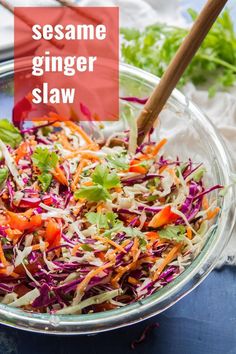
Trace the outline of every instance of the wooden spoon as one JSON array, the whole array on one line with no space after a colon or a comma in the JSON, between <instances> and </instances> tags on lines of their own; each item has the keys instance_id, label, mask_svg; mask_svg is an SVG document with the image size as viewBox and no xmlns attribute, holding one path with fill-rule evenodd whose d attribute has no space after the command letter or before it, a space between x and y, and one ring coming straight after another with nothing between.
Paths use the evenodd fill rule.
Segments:
<instances>
[{"instance_id":1,"label":"wooden spoon","mask_svg":"<svg viewBox=\"0 0 236 354\"><path fill-rule=\"evenodd\" d=\"M138 137L137 141L138 147L142 143L146 136L153 126L158 116L172 92L176 86L185 70L197 51L223 8L227 2L227 0L208 0L192 27L189 33L184 40L160 81L152 93L147 102L139 114L137 122L138 128Z\"/></svg>"},{"instance_id":2,"label":"wooden spoon","mask_svg":"<svg viewBox=\"0 0 236 354\"><path fill-rule=\"evenodd\" d=\"M13 6L5 0L0 0L0 5L2 6L11 13L14 15L12 16L16 16L29 27L32 29L32 28L35 24L33 20L31 18L24 14L17 12L17 14L14 10L14 6ZM61 49L65 46L64 45L60 43L53 38L49 42L55 46L56 48Z\"/></svg>"},{"instance_id":3,"label":"wooden spoon","mask_svg":"<svg viewBox=\"0 0 236 354\"><path fill-rule=\"evenodd\" d=\"M202 43L221 11L227 2L227 0L208 0L206 4L200 13L187 36L185 38L164 74L141 111L137 119L138 132L137 145L140 146L148 133L152 128L159 114L167 101L173 90L176 86L187 67ZM110 146L123 145L125 142L118 138L110 139Z\"/></svg>"},{"instance_id":4,"label":"wooden spoon","mask_svg":"<svg viewBox=\"0 0 236 354\"><path fill-rule=\"evenodd\" d=\"M101 20L90 15L89 15L87 11L85 12L83 11L83 7L79 7L78 4L74 3L70 0L55 0L63 6L70 8L71 10L80 15L84 15L86 18L86 19L91 21L96 24L101 24L102 22Z\"/></svg>"}]
</instances>

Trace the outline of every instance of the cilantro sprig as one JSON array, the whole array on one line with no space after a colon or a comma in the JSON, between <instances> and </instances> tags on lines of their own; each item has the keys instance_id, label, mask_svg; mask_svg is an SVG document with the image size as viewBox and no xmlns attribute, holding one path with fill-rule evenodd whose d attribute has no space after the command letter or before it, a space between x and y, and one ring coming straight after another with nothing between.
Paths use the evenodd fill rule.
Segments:
<instances>
[{"instance_id":1,"label":"cilantro sprig","mask_svg":"<svg viewBox=\"0 0 236 354\"><path fill-rule=\"evenodd\" d=\"M4 143L9 145L13 148L15 148L21 143L22 139L22 137L19 130L10 122L6 119L2 119L1 121L0 119L0 138Z\"/></svg>"},{"instance_id":2,"label":"cilantro sprig","mask_svg":"<svg viewBox=\"0 0 236 354\"><path fill-rule=\"evenodd\" d=\"M8 170L5 166L5 168L1 168L0 171L0 185L1 187L6 180L8 176Z\"/></svg>"},{"instance_id":3,"label":"cilantro sprig","mask_svg":"<svg viewBox=\"0 0 236 354\"><path fill-rule=\"evenodd\" d=\"M179 242L184 240L186 232L186 228L182 225L178 225L174 226L167 226L158 232L158 233L161 238L167 239L173 241Z\"/></svg>"},{"instance_id":4,"label":"cilantro sprig","mask_svg":"<svg viewBox=\"0 0 236 354\"><path fill-rule=\"evenodd\" d=\"M133 238L138 237L141 250L144 250L147 244L145 237L145 234L138 229L137 228L129 227L125 227L122 221L118 219L118 215L116 213L112 212L103 213L99 212L90 212L86 214L85 215L85 216L90 224L92 225L96 225L97 228L99 232L101 232L104 237L108 237L109 238L114 234L121 233L125 233L128 237Z\"/></svg>"},{"instance_id":5,"label":"cilantro sprig","mask_svg":"<svg viewBox=\"0 0 236 354\"><path fill-rule=\"evenodd\" d=\"M229 10L225 10L215 23L195 56L180 80L179 87L183 86L190 81L197 85L207 82L212 83L209 89L209 95L213 96L216 91L228 87L233 86L236 81L236 36L232 19ZM188 32L188 29L174 27L163 24L155 24L141 31L135 29L125 28L121 29L121 33L124 37L124 41L122 45L122 57L126 62L151 72L161 77ZM193 21L197 18L197 13L190 8L189 13Z\"/></svg>"},{"instance_id":6,"label":"cilantro sprig","mask_svg":"<svg viewBox=\"0 0 236 354\"><path fill-rule=\"evenodd\" d=\"M39 148L36 148L32 156L32 160L34 165L35 166L39 169L41 173L38 177L39 182L40 181L43 191L46 191L49 187L51 183L52 179L52 174L50 173L56 166L58 162L58 157L56 153L54 152L50 152L49 149L45 148L37 147Z\"/></svg>"},{"instance_id":7,"label":"cilantro sprig","mask_svg":"<svg viewBox=\"0 0 236 354\"><path fill-rule=\"evenodd\" d=\"M99 212L89 212L85 215L90 224L94 225L95 224L98 229L111 229L118 226L122 226L124 224L119 220L117 220L118 216L116 213L112 212L103 213Z\"/></svg>"},{"instance_id":8,"label":"cilantro sprig","mask_svg":"<svg viewBox=\"0 0 236 354\"><path fill-rule=\"evenodd\" d=\"M106 160L107 158L108 164L111 168L114 168L118 170L123 170L125 171L129 169L129 164L127 160L127 156L124 154L117 154L113 155L107 155Z\"/></svg>"},{"instance_id":9,"label":"cilantro sprig","mask_svg":"<svg viewBox=\"0 0 236 354\"><path fill-rule=\"evenodd\" d=\"M98 165L95 169L91 176L93 184L92 186L83 186L77 191L76 191L74 195L76 199L84 198L90 201L98 202L99 201L106 201L107 199L111 199L110 190L115 187L120 187L120 179L118 175L110 170L106 165Z\"/></svg>"}]
</instances>

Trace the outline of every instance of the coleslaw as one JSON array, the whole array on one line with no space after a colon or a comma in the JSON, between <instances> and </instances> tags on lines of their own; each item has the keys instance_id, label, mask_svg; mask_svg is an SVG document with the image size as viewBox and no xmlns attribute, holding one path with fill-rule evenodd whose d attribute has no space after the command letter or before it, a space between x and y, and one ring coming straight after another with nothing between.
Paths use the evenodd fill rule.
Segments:
<instances>
[{"instance_id":1,"label":"coleslaw","mask_svg":"<svg viewBox=\"0 0 236 354\"><path fill-rule=\"evenodd\" d=\"M61 122L59 115L53 113L55 120L20 130L5 120L0 121L0 149L1 153L0 170L0 298L1 303L28 311L61 314L84 314L108 310L123 306L147 297L175 279L192 261L198 255L206 240L213 220L220 211L217 205L217 200L209 197L213 190L223 188L219 185L206 188L204 181L205 167L190 160L181 162L180 157L172 159L163 155L164 146L169 143L165 138L156 143L149 138L134 151L127 145L132 134L127 130L122 134L123 146L109 146L109 140L102 142L90 137L80 125L72 121ZM136 98L123 98L134 101Z\"/></svg>"}]
</instances>

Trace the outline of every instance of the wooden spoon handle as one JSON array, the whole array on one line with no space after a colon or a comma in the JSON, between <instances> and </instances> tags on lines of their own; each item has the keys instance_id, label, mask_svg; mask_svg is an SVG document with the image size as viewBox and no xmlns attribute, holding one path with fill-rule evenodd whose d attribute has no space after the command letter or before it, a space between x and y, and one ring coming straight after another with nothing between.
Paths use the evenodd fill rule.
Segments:
<instances>
[{"instance_id":1,"label":"wooden spoon handle","mask_svg":"<svg viewBox=\"0 0 236 354\"><path fill-rule=\"evenodd\" d=\"M188 65L203 41L215 21L226 3L227 3L227 0L208 0L191 29L189 33L184 40L160 81L156 88L155 88L147 102L138 116L138 141L137 139L138 146L142 143L146 135L151 129L158 116L170 95L177 84Z\"/></svg>"},{"instance_id":2,"label":"wooden spoon handle","mask_svg":"<svg viewBox=\"0 0 236 354\"><path fill-rule=\"evenodd\" d=\"M19 14L19 11L16 15L16 13L14 10L14 6L13 6L5 0L0 0L0 5L2 6L11 13L14 15L12 16L16 16L29 27L32 28L35 24L33 20L29 17L27 15ZM61 49L65 46L63 44L59 43L54 38L50 40L51 45L52 44L59 49Z\"/></svg>"},{"instance_id":3,"label":"wooden spoon handle","mask_svg":"<svg viewBox=\"0 0 236 354\"><path fill-rule=\"evenodd\" d=\"M84 14L83 7L78 7L78 4L75 3L70 0L55 0L63 6L70 8L73 11L78 14L83 15L89 20L96 24L101 23L103 22L97 18L95 18L87 13L86 11Z\"/></svg>"}]
</instances>

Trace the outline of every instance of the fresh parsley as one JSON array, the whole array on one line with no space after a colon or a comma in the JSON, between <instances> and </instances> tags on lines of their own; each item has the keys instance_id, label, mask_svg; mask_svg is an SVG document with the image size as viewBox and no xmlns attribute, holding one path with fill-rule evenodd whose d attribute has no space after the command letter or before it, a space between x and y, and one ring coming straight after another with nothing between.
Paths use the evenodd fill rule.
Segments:
<instances>
[{"instance_id":1,"label":"fresh parsley","mask_svg":"<svg viewBox=\"0 0 236 354\"><path fill-rule=\"evenodd\" d=\"M19 145L22 140L22 137L18 129L11 123L8 120L4 119L2 120L0 120L0 138L4 143L9 145L13 148L15 148Z\"/></svg>"},{"instance_id":2,"label":"fresh parsley","mask_svg":"<svg viewBox=\"0 0 236 354\"><path fill-rule=\"evenodd\" d=\"M111 196L109 192L110 189L120 186L120 179L116 173L109 170L109 168L105 165L98 165L95 169L92 175L92 179L93 185L91 186L84 186L79 189L81 190L76 191L74 195L76 199L83 198L87 199L88 201L92 201L96 202L100 201L104 201L111 198Z\"/></svg>"},{"instance_id":3,"label":"fresh parsley","mask_svg":"<svg viewBox=\"0 0 236 354\"><path fill-rule=\"evenodd\" d=\"M202 44L200 48L180 80L179 88L191 81L196 85L209 81L212 85L209 90L209 95L213 96L217 90L223 89L225 87L233 86L236 81L236 36L232 19L229 10L225 10L217 20ZM174 27L163 24L156 24L147 27L142 31L126 28L120 29L123 36L122 53L123 60L128 63L149 71L160 77L162 76L171 60L174 56L184 38L188 34L188 29ZM197 18L197 14L195 11L190 9L189 13L193 21Z\"/></svg>"}]
</instances>

